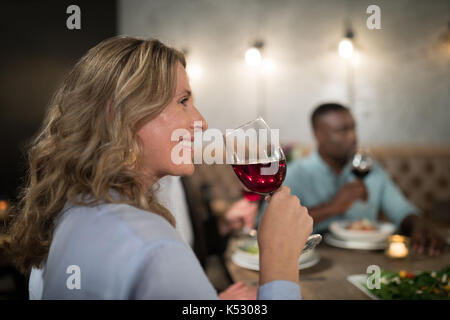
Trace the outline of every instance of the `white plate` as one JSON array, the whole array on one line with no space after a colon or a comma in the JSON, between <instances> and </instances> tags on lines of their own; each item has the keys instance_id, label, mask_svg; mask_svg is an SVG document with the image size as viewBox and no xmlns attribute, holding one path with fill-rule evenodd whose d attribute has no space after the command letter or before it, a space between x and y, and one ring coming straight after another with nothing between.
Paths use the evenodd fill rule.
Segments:
<instances>
[{"instance_id":1,"label":"white plate","mask_svg":"<svg viewBox=\"0 0 450 320\"><path fill-rule=\"evenodd\" d=\"M358 274L354 275L347 276L347 280L354 285L372 299L375 300L380 300L379 298L374 295L364 286L367 282L368 276L367 274Z\"/></svg>"},{"instance_id":2,"label":"white plate","mask_svg":"<svg viewBox=\"0 0 450 320\"><path fill-rule=\"evenodd\" d=\"M257 254L250 254L240 250L237 250L235 253L238 257L241 260L245 261L250 264L257 265L259 264L259 255ZM302 254L299 258L299 264L303 264L308 262L313 258L314 254L314 249L306 252Z\"/></svg>"},{"instance_id":3,"label":"white plate","mask_svg":"<svg viewBox=\"0 0 450 320\"><path fill-rule=\"evenodd\" d=\"M330 225L329 229L335 236L344 240L352 240L363 241L370 242L368 241L378 242L385 241L390 235L394 233L395 229L395 225L391 223L385 222L376 222L377 230L369 231L364 231L348 230L347 226L354 221L336 221Z\"/></svg>"},{"instance_id":4,"label":"white plate","mask_svg":"<svg viewBox=\"0 0 450 320\"><path fill-rule=\"evenodd\" d=\"M255 239L251 239L242 242L238 245L235 252L240 254L238 255L243 257L243 259L244 259L250 263L255 264L259 263L259 254L257 253L250 253L246 251L245 252L245 248L257 246L257 240ZM309 260L315 251L312 249L308 249L310 250L305 251L300 255L299 259L299 263L301 264Z\"/></svg>"},{"instance_id":5,"label":"white plate","mask_svg":"<svg viewBox=\"0 0 450 320\"><path fill-rule=\"evenodd\" d=\"M250 270L259 271L259 258L255 261L253 256L252 259L248 259L248 254L244 254L240 251L235 251L237 252L233 253L231 258L233 262L237 265ZM302 255L299 260L299 270L302 270L311 267L316 264L320 261L320 256L312 250L305 254L307 255Z\"/></svg>"},{"instance_id":6,"label":"white plate","mask_svg":"<svg viewBox=\"0 0 450 320\"><path fill-rule=\"evenodd\" d=\"M363 241L355 241L343 240L336 237L332 234L331 233L326 235L324 241L328 244L335 247L348 249L369 250L381 250L386 248L387 242L385 241L379 242L375 242L369 241L371 242Z\"/></svg>"}]
</instances>

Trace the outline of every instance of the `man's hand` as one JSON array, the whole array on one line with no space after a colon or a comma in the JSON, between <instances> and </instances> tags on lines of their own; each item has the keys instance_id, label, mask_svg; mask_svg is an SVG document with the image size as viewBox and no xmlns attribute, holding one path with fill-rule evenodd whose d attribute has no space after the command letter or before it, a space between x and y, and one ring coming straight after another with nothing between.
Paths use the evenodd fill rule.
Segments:
<instances>
[{"instance_id":1,"label":"man's hand","mask_svg":"<svg viewBox=\"0 0 450 320\"><path fill-rule=\"evenodd\" d=\"M249 286L243 283L243 282L239 282L232 285L218 295L220 300L256 300L257 296L257 288L255 287Z\"/></svg>"},{"instance_id":2,"label":"man's hand","mask_svg":"<svg viewBox=\"0 0 450 320\"><path fill-rule=\"evenodd\" d=\"M415 253L423 254L427 254L430 256L436 256L441 254L445 246L445 242L439 235L432 231L430 227L426 223L423 219L415 215L409 215L402 221L401 228L411 239L411 247Z\"/></svg>"},{"instance_id":3,"label":"man's hand","mask_svg":"<svg viewBox=\"0 0 450 320\"><path fill-rule=\"evenodd\" d=\"M339 191L331 202L333 206L338 212L342 213L346 211L350 208L354 201L358 199L362 199L362 200L366 201L368 196L367 190L363 181L359 179L357 179L344 185Z\"/></svg>"},{"instance_id":4,"label":"man's hand","mask_svg":"<svg viewBox=\"0 0 450 320\"><path fill-rule=\"evenodd\" d=\"M224 235L232 231L237 231L241 229L245 226L251 229L254 228L257 216L258 210L258 206L257 202L252 202L244 198L234 203L224 214L219 226L219 232Z\"/></svg>"}]
</instances>

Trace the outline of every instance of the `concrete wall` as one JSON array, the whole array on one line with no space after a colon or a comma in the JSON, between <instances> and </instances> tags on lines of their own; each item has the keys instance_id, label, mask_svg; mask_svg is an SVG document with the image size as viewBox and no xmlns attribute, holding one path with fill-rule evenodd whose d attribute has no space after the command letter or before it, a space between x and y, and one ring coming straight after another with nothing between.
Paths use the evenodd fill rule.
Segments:
<instances>
[{"instance_id":1,"label":"concrete wall","mask_svg":"<svg viewBox=\"0 0 450 320\"><path fill-rule=\"evenodd\" d=\"M356 117L361 142L365 144L450 144L450 44L445 50L440 44L439 37L445 33L450 16L450 2L446 0L420 1L346 1L330 0L314 1L282 0L278 1L264 0L187 0L153 1L128 0L119 2L118 33L143 37L156 37L173 46L189 49L188 63L199 65L202 70L201 77L191 80L197 105L209 122L210 127L232 128L262 114L273 128L280 128L282 141L313 142L309 124L310 111L320 102L336 101L351 105ZM273 60L273 69L260 74L245 64L244 55L247 48L257 37L265 40L264 56ZM358 59L351 65L337 54L337 44L344 34L344 20L349 18L355 31ZM369 30L366 26L367 8L371 3L381 7L381 30Z\"/></svg>"}]
</instances>

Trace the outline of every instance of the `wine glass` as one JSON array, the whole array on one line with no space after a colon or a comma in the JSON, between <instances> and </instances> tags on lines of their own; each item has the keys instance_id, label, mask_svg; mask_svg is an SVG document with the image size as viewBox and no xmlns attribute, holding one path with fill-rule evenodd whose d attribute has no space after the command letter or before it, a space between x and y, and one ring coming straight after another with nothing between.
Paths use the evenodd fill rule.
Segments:
<instances>
[{"instance_id":1,"label":"wine glass","mask_svg":"<svg viewBox=\"0 0 450 320\"><path fill-rule=\"evenodd\" d=\"M244 186L246 190L262 195L270 195L282 185L286 175L286 158L281 147L279 146L277 131L272 131L263 119L260 117L254 120L226 133L225 140L228 164L230 163L236 175Z\"/></svg>"},{"instance_id":2,"label":"wine glass","mask_svg":"<svg viewBox=\"0 0 450 320\"><path fill-rule=\"evenodd\" d=\"M227 163L231 164L236 175L246 189L257 194L264 195L270 195L280 188L286 176L287 171L286 162L286 158L279 142L278 130L272 130L267 124L262 117L258 118L226 133L225 137L225 144L227 155ZM310 251L321 242L322 236L314 233L307 240L302 252ZM244 227L243 232L253 237L256 237L256 230Z\"/></svg>"},{"instance_id":3,"label":"wine glass","mask_svg":"<svg viewBox=\"0 0 450 320\"><path fill-rule=\"evenodd\" d=\"M355 154L352 159L352 173L359 179L363 179L370 173L373 163L372 157L367 149L364 149L360 148Z\"/></svg>"}]
</instances>

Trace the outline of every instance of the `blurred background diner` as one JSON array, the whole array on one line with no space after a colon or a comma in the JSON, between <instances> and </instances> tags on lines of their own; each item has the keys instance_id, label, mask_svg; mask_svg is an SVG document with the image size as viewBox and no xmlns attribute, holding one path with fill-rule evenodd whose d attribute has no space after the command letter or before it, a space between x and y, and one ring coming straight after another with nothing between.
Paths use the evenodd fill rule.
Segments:
<instances>
[{"instance_id":1,"label":"blurred background diner","mask_svg":"<svg viewBox=\"0 0 450 320\"><path fill-rule=\"evenodd\" d=\"M207 120L210 127L225 131L262 116L272 129L280 129L280 137L287 160L287 185L300 185L299 198L313 185L292 174L291 165L312 156L320 144L311 121L312 112L321 104L332 103L347 107L355 123L354 132L357 141L346 160L350 161L358 147L364 147L396 189L383 196L389 199L394 191L401 195L401 203L393 206L379 204L370 216L347 215L335 222L347 223L366 217L377 229L392 221L395 227L381 240L362 242L348 235L348 225L330 225L334 220L315 225L315 231L328 235L315 252L302 261L306 279L313 279L314 287L306 285L305 298L361 298L356 283L346 279L357 273L364 274L369 263L394 272L424 270L437 271L450 264L448 249L450 233L450 2L446 0L421 1L295 0L194 0L119 0L115 1L2 2L0 80L0 299L28 299L28 276L20 274L2 254L1 246L7 239L7 230L10 219L6 210L18 199L26 170L26 145L38 130L53 92L66 73L87 50L108 37L119 35L156 38L184 52L196 106ZM263 206L263 197L245 191L229 165L198 165L195 174L166 184L165 205L174 211L181 233L194 250L216 289L222 293L234 283L243 282L246 286L230 291L250 298L256 293L248 288L257 285L257 266L232 254L236 248L250 248L257 209ZM417 214L443 242L442 257L426 257L412 251L409 235L398 228L407 214ZM80 29L69 29L67 23L73 12L66 9L71 5L77 5L81 11ZM406 243L407 254L396 260L389 247L395 242ZM354 187L354 200L370 197L371 187L363 192ZM342 290L328 296L322 293L331 285ZM332 199L340 189L336 186L325 196L324 201ZM320 203L313 199L304 203L310 210ZM335 149L338 154L346 147ZM333 273L342 277L334 280ZM387 238L394 235L404 238Z\"/></svg>"}]
</instances>

